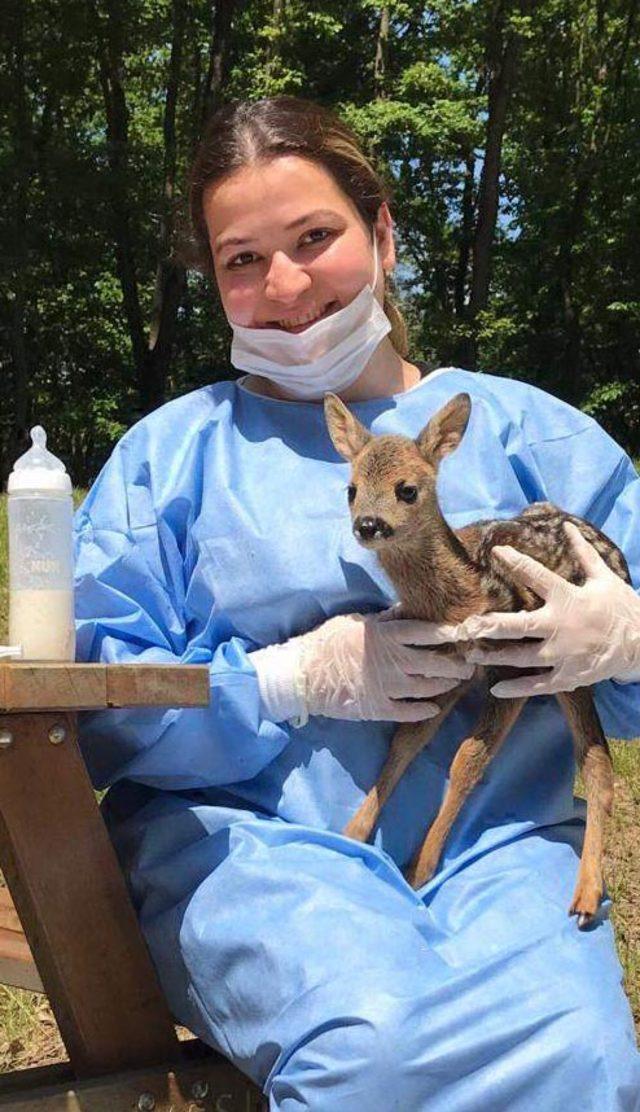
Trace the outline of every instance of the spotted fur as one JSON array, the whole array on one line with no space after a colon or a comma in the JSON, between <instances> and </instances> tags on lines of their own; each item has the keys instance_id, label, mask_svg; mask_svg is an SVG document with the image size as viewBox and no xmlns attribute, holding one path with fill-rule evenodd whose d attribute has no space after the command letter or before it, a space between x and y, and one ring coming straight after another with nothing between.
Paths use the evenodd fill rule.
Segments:
<instances>
[{"instance_id":1,"label":"spotted fur","mask_svg":"<svg viewBox=\"0 0 640 1112\"><path fill-rule=\"evenodd\" d=\"M491 556L493 546L508 545L529 556L572 583L582 585L585 579L583 570L575 555L563 527L564 522L572 522L588 542L592 544L609 567L627 583L631 581L626 559L618 547L602 532L587 520L566 512L549 502L535 502L512 519L490 519L481 521L456 532L480 573L483 592L489 597L491 610L510 611L535 608L540 603L532 593L519 590L499 573Z\"/></svg>"}]
</instances>

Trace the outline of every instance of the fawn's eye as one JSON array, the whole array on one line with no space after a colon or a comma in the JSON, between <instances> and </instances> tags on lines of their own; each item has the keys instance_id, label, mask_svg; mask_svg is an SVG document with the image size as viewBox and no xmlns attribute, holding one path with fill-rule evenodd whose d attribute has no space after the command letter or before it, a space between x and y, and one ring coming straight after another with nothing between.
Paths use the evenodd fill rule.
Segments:
<instances>
[{"instance_id":1,"label":"fawn's eye","mask_svg":"<svg viewBox=\"0 0 640 1112\"><path fill-rule=\"evenodd\" d=\"M356 487L352 482L347 489L348 502L351 504L354 502L356 495Z\"/></svg>"},{"instance_id":2,"label":"fawn's eye","mask_svg":"<svg viewBox=\"0 0 640 1112\"><path fill-rule=\"evenodd\" d=\"M417 486L400 481L395 488L395 494L398 499L407 503L413 503L416 501L418 491Z\"/></svg>"}]
</instances>

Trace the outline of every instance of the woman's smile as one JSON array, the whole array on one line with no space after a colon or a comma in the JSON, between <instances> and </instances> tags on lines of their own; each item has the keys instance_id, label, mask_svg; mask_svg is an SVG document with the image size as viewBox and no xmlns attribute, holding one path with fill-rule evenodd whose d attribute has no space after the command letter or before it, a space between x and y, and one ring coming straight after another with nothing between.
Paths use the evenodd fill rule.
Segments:
<instances>
[{"instance_id":1,"label":"woman's smile","mask_svg":"<svg viewBox=\"0 0 640 1112\"><path fill-rule=\"evenodd\" d=\"M310 325L329 315L338 309L338 303L336 300L331 300L317 316L310 313L282 319L269 321L260 327L277 328L294 333L298 333L304 330Z\"/></svg>"}]
</instances>

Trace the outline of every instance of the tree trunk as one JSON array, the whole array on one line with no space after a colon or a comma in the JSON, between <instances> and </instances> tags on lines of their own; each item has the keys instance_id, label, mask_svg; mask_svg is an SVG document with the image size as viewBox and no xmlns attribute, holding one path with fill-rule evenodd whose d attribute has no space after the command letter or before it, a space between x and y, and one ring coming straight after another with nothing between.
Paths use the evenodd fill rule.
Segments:
<instances>
[{"instance_id":1,"label":"tree trunk","mask_svg":"<svg viewBox=\"0 0 640 1112\"><path fill-rule=\"evenodd\" d=\"M207 119L217 106L220 92L226 84L229 71L231 55L232 27L235 12L240 9L244 0L216 0L213 9L213 23L208 67L201 98L200 125L199 134L201 134Z\"/></svg>"},{"instance_id":2,"label":"tree trunk","mask_svg":"<svg viewBox=\"0 0 640 1112\"><path fill-rule=\"evenodd\" d=\"M175 335L177 312L184 283L184 269L171 259L175 215L176 139L175 120L181 69L186 13L185 0L173 0L172 7L173 33L166 94L163 130L164 136L164 193L158 245L158 261L147 352L141 376L140 402L144 413L165 402L166 380Z\"/></svg>"},{"instance_id":3,"label":"tree trunk","mask_svg":"<svg viewBox=\"0 0 640 1112\"><path fill-rule=\"evenodd\" d=\"M474 180L475 156L472 150L468 155L465 166L463 193L461 206L462 213L458 259L455 276L454 287L454 300L456 317L461 320L466 317L466 298L467 282L473 234L474 212Z\"/></svg>"},{"instance_id":4,"label":"tree trunk","mask_svg":"<svg viewBox=\"0 0 640 1112\"><path fill-rule=\"evenodd\" d=\"M96 34L100 80L103 89L107 126L107 154L110 172L111 224L116 257L117 271L123 297L123 303L131 344L139 397L143 395L144 371L147 349L140 305L132 235L130 225L127 197L128 145L128 115L121 76L123 69L123 39L119 8L112 0L107 7L107 17L104 25L94 0L89 0Z\"/></svg>"},{"instance_id":5,"label":"tree trunk","mask_svg":"<svg viewBox=\"0 0 640 1112\"><path fill-rule=\"evenodd\" d=\"M487 133L483 165L478 193L477 221L473 245L473 267L469 311L470 320L474 323L478 313L487 308L489 296L492 245L496 227L499 199L499 180L503 139L508 105L511 93L518 49L517 39L513 32L508 32L506 41L503 46L505 14L501 4L499 17L491 32L494 47L489 46L487 62L489 72Z\"/></svg>"},{"instance_id":6,"label":"tree trunk","mask_svg":"<svg viewBox=\"0 0 640 1112\"><path fill-rule=\"evenodd\" d=\"M387 68L390 22L389 6L385 5L382 9L376 48L374 67L374 78L376 99L382 99L386 98L385 81Z\"/></svg>"}]
</instances>

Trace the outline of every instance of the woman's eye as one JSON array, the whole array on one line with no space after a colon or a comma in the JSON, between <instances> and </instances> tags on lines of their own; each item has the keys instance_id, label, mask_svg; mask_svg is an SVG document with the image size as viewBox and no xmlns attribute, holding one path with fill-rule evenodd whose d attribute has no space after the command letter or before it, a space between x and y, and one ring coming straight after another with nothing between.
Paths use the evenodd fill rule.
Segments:
<instances>
[{"instance_id":1,"label":"woman's eye","mask_svg":"<svg viewBox=\"0 0 640 1112\"><path fill-rule=\"evenodd\" d=\"M323 242L325 238L331 234L330 230L321 228L311 229L308 233L305 233L305 235L314 236L319 233L324 238L317 240L312 241L314 242Z\"/></svg>"},{"instance_id":2,"label":"woman's eye","mask_svg":"<svg viewBox=\"0 0 640 1112\"><path fill-rule=\"evenodd\" d=\"M304 234L301 241L301 246L308 246L324 242L332 233L330 229L316 228ZM245 267L255 260L255 254L247 251L231 258L226 265L228 269L240 269ZM315 238L309 242L303 242L306 236L321 237ZM249 260L245 263L241 260Z\"/></svg>"},{"instance_id":3,"label":"woman's eye","mask_svg":"<svg viewBox=\"0 0 640 1112\"><path fill-rule=\"evenodd\" d=\"M396 496L398 499L407 503L413 503L416 501L418 491L417 486L401 482L396 485L395 490Z\"/></svg>"},{"instance_id":4,"label":"woman's eye","mask_svg":"<svg viewBox=\"0 0 640 1112\"><path fill-rule=\"evenodd\" d=\"M237 266L238 262L243 259L247 259L253 260L253 253L246 252L234 257L228 261L227 266L228 269L236 269L241 267L246 264L240 263L240 267Z\"/></svg>"},{"instance_id":5,"label":"woman's eye","mask_svg":"<svg viewBox=\"0 0 640 1112\"><path fill-rule=\"evenodd\" d=\"M353 484L349 484L347 491L348 501L350 505L354 502L356 495L356 486Z\"/></svg>"}]
</instances>

